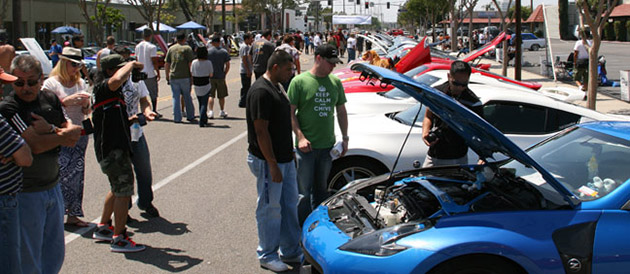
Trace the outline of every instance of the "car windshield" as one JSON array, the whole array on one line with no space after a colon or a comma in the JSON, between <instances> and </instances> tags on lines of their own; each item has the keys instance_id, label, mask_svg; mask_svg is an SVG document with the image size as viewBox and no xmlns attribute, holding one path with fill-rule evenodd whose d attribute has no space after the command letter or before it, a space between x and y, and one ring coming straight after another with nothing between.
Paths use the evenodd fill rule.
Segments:
<instances>
[{"instance_id":1,"label":"car windshield","mask_svg":"<svg viewBox=\"0 0 630 274\"><path fill-rule=\"evenodd\" d=\"M385 92L384 91L381 95L387 98L392 99L405 99L410 97L410 95L403 91L397 88L395 88L389 91ZM417 77L412 78L417 82L422 83L431 86L435 83L441 80L441 78L428 74L422 74Z\"/></svg>"},{"instance_id":2,"label":"car windshield","mask_svg":"<svg viewBox=\"0 0 630 274\"><path fill-rule=\"evenodd\" d=\"M569 190L583 201L593 200L603 197L612 192L615 188L628 181L630 177L630 141L582 127L575 127L529 149L527 154L548 171ZM512 169L516 175L539 187L550 188L543 178L531 167L512 160L501 167L505 169Z\"/></svg>"},{"instance_id":3,"label":"car windshield","mask_svg":"<svg viewBox=\"0 0 630 274\"><path fill-rule=\"evenodd\" d=\"M401 123L406 125L410 125L414 124L414 118L415 120L415 126L421 127L424 116L426 109L422 104L419 103L411 107L406 110L396 113L390 116L393 119ZM415 118L417 114L417 119ZM418 114L419 109L420 113Z\"/></svg>"}]
</instances>

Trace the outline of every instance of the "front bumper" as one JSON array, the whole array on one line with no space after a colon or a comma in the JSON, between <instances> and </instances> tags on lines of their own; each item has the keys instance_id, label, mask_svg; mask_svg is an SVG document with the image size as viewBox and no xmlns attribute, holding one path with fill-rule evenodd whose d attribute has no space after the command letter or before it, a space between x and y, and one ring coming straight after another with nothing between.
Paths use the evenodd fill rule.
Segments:
<instances>
[{"instance_id":1,"label":"front bumper","mask_svg":"<svg viewBox=\"0 0 630 274\"><path fill-rule=\"evenodd\" d=\"M422 269L421 265L423 260L436 254L432 251L415 248L410 248L394 255L390 256L374 256L341 250L338 248L352 239L339 229L330 220L327 206L319 206L307 219L303 225L302 238L302 244L306 260L311 263L311 268L316 269L321 273L407 273L416 272ZM420 272L426 272L427 269Z\"/></svg>"}]
</instances>

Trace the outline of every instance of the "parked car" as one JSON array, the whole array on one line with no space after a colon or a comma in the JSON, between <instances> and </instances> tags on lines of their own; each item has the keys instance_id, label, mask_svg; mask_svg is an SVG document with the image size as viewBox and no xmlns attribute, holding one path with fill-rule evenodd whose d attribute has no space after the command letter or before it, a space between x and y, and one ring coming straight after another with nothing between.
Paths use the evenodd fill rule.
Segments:
<instances>
[{"instance_id":1,"label":"parked car","mask_svg":"<svg viewBox=\"0 0 630 274\"><path fill-rule=\"evenodd\" d=\"M522 48L524 49L528 49L532 51L537 51L538 49L546 47L546 39L536 37L534 34L530 33L523 33L521 34L522 44ZM510 37L510 43L514 45L515 36Z\"/></svg>"},{"instance_id":2,"label":"parked car","mask_svg":"<svg viewBox=\"0 0 630 274\"><path fill-rule=\"evenodd\" d=\"M329 192L335 192L353 180L375 176L387 172L409 169L421 163L424 159L428 148L422 141L422 121L425 109L411 96L398 87L383 93L347 94L346 108L348 112L348 136L358 136L350 143L346 156L333 161L328 188ZM521 88L510 83L500 82L481 75L472 75L469 87L480 100L483 105L483 118L506 135L521 148L526 148L572 125L597 120L630 120L625 116L615 116L602 113L569 103L559 101L529 89ZM445 82L445 71L439 72L434 71L412 81L426 85L438 85ZM409 133L409 141L401 152L401 144ZM470 152L468 161L473 162L476 156ZM352 68L367 66L364 64L355 64ZM337 132L338 140L342 134ZM399 164L393 166L397 159Z\"/></svg>"},{"instance_id":3,"label":"parked car","mask_svg":"<svg viewBox=\"0 0 630 274\"><path fill-rule=\"evenodd\" d=\"M391 83L429 107L456 131L486 164L451 166L407 170L355 182L325 201L307 218L302 227L302 244L305 256L313 272L326 273L618 273L629 263L630 249L626 244L630 239L626 230L629 225L630 171L626 168L630 163L630 122L602 122L582 124L566 129L525 152L495 128L445 94L384 68L361 66L371 76ZM505 155L507 160L493 161L493 155Z\"/></svg>"}]
</instances>

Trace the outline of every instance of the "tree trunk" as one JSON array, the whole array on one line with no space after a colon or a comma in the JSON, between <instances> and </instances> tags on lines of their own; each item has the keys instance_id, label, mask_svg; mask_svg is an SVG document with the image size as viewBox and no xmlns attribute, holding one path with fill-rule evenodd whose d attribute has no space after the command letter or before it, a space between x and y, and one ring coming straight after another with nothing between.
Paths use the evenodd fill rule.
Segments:
<instances>
[{"instance_id":1,"label":"tree trunk","mask_svg":"<svg viewBox=\"0 0 630 274\"><path fill-rule=\"evenodd\" d=\"M598 53L601 41L601 38L597 35L593 35L593 43L589 51L588 49L589 55L589 67L587 99L588 99L587 104L588 108L595 110L596 108L596 100L598 84L598 73L597 69L598 63Z\"/></svg>"},{"instance_id":2,"label":"tree trunk","mask_svg":"<svg viewBox=\"0 0 630 274\"><path fill-rule=\"evenodd\" d=\"M457 49L457 13L454 4L452 8L451 6L451 13L450 11L451 16L451 20L450 24L451 34L450 38L451 40L451 51L456 53Z\"/></svg>"},{"instance_id":3,"label":"tree trunk","mask_svg":"<svg viewBox=\"0 0 630 274\"><path fill-rule=\"evenodd\" d=\"M469 28L468 32L469 42L469 52L472 52L473 50L473 39L472 35L473 27L473 10L474 6L469 8Z\"/></svg>"},{"instance_id":4,"label":"tree trunk","mask_svg":"<svg viewBox=\"0 0 630 274\"><path fill-rule=\"evenodd\" d=\"M12 3L12 24L13 22L12 31L13 45L16 49L20 43L18 38L23 37L22 32L22 21L21 10L22 12L21 4L21 0L13 0Z\"/></svg>"},{"instance_id":5,"label":"tree trunk","mask_svg":"<svg viewBox=\"0 0 630 274\"><path fill-rule=\"evenodd\" d=\"M508 41L507 39L503 41L502 42L502 60L503 58L502 65L502 74L503 76L507 76L507 71L509 59L508 61ZM507 24L504 23L503 26L503 32L506 33L507 29Z\"/></svg>"}]
</instances>

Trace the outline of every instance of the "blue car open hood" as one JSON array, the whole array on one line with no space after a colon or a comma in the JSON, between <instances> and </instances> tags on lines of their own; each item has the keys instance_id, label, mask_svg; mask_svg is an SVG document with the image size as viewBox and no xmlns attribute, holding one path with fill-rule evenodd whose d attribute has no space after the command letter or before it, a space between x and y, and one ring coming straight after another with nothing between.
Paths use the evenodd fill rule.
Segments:
<instances>
[{"instance_id":1,"label":"blue car open hood","mask_svg":"<svg viewBox=\"0 0 630 274\"><path fill-rule=\"evenodd\" d=\"M499 131L476 114L445 94L427 85L418 82L407 76L384 68L362 63L352 65L351 69L362 73L360 79L375 78L381 82L393 85L411 96L423 104L439 117L464 139L468 146L482 159L493 158L493 153L501 153L537 170L547 182L573 206L579 204L579 199L526 153Z\"/></svg>"}]
</instances>

